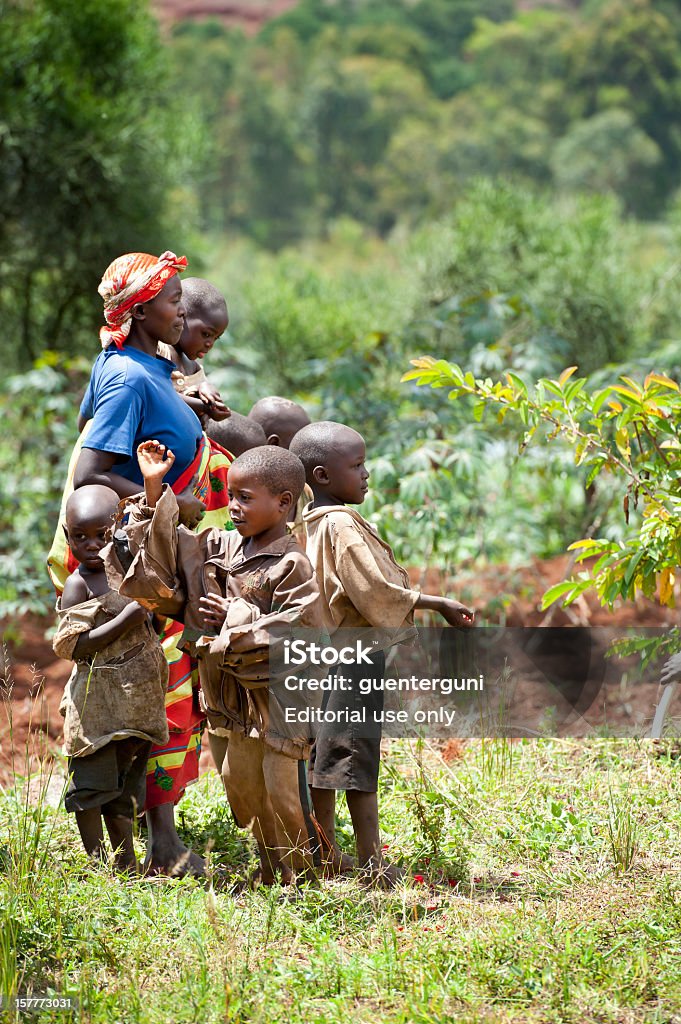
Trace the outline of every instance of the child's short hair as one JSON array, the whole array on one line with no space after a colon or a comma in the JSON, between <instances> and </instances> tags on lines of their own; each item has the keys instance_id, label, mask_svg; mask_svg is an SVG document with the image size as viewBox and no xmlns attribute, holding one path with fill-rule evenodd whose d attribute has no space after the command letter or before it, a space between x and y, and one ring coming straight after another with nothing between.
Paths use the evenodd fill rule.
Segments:
<instances>
[{"instance_id":1,"label":"child's short hair","mask_svg":"<svg viewBox=\"0 0 681 1024\"><path fill-rule=\"evenodd\" d=\"M349 426L333 421L316 421L301 429L294 437L291 442L290 451L298 457L304 466L307 482L312 484L314 467L326 465L329 458L343 440L347 440L349 435L353 435L360 440L364 440L359 433Z\"/></svg>"},{"instance_id":2,"label":"child's short hair","mask_svg":"<svg viewBox=\"0 0 681 1024\"><path fill-rule=\"evenodd\" d=\"M267 396L257 401L250 410L248 416L260 424L265 432L266 438L284 435L289 439L299 430L310 423L310 419L304 408L299 404L281 396ZM283 447L289 447L284 442Z\"/></svg>"},{"instance_id":3,"label":"child's short hair","mask_svg":"<svg viewBox=\"0 0 681 1024\"><path fill-rule=\"evenodd\" d=\"M79 522L81 516L89 517L93 515L98 515L105 519L110 516L112 520L117 511L119 502L119 496L113 489L105 485L94 484L96 485L85 485L75 490L70 494L65 506L65 516L68 526L68 520L74 518Z\"/></svg>"},{"instance_id":4,"label":"child's short hair","mask_svg":"<svg viewBox=\"0 0 681 1024\"><path fill-rule=\"evenodd\" d=\"M276 495L288 490L292 493L294 504L299 498L305 485L305 471L299 458L287 449L272 445L263 445L251 449L238 457L231 465L230 471L236 468L252 476L256 482L263 484L271 493Z\"/></svg>"},{"instance_id":5,"label":"child's short hair","mask_svg":"<svg viewBox=\"0 0 681 1024\"><path fill-rule=\"evenodd\" d=\"M227 320L228 316L227 304L222 294L214 286L204 279L200 278L188 278L182 280L182 300L188 317L199 317L203 314L214 314L223 315Z\"/></svg>"},{"instance_id":6,"label":"child's short hair","mask_svg":"<svg viewBox=\"0 0 681 1024\"><path fill-rule=\"evenodd\" d=\"M210 419L206 421L205 431L208 437L215 441L233 455L239 456L245 452L258 446L265 445L267 440L262 426L254 420L232 410L230 417L219 422Z\"/></svg>"}]
</instances>

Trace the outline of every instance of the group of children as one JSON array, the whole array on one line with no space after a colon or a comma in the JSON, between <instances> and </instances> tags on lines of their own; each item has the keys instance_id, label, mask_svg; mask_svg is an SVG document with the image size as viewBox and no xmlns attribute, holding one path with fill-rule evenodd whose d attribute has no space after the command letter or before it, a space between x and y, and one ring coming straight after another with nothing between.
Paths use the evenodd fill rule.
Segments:
<instances>
[{"instance_id":1,"label":"group of children","mask_svg":"<svg viewBox=\"0 0 681 1024\"><path fill-rule=\"evenodd\" d=\"M280 729L270 708L278 682L271 677L270 646L279 629L310 629L332 636L338 629L372 627L390 630L396 643L412 624L414 609L436 610L453 626L471 626L473 611L456 601L415 591L387 545L357 510L368 490L364 439L351 427L330 421L312 422L298 404L275 396L260 400L245 417L229 410L196 364L216 341L217 329L203 333L187 308L184 331L171 358L178 371L173 383L202 419L205 432L233 458L228 470L229 528L213 526L197 531L185 523L175 493L166 481L177 459L173 449L153 436L139 443L136 454L145 492L119 501L118 493L98 484L80 486L67 499L65 528L71 552L79 565L63 587L55 653L76 663L64 695L65 743L70 775L65 807L74 812L87 852L104 856L104 823L120 869L137 871L133 843L133 817L143 808L146 761L152 744L167 740L164 699L168 673L155 631L165 616L183 623L182 648L197 660L210 749L238 826L251 827L259 848L261 882L303 880L355 870L370 883L393 885L399 871L383 859L379 832L377 794L380 757L380 729L369 734L341 717L315 731ZM327 711L383 699L379 687L368 697L359 692L360 666L345 666L350 688L328 693ZM356 861L340 852L335 837L335 796L344 789L356 839ZM383 673L383 652L373 655L373 675ZM189 290L204 290L212 286L196 281Z\"/></svg>"}]
</instances>

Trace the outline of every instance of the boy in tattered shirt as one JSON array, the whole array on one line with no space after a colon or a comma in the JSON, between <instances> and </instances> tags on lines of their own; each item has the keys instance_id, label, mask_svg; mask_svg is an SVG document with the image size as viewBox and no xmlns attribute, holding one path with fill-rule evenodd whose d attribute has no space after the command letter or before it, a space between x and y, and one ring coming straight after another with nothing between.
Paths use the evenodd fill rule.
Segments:
<instances>
[{"instance_id":1,"label":"boy in tattered shirt","mask_svg":"<svg viewBox=\"0 0 681 1024\"><path fill-rule=\"evenodd\" d=\"M304 485L304 471L299 459L280 447L265 445L246 452L231 464L228 481L233 533L211 528L196 535L179 525L175 495L161 481L175 459L172 452L152 440L139 446L137 455L145 483L145 500L129 505L130 515L126 529L133 561L124 578L116 579L121 593L133 596L152 609L184 619L184 643L199 660L199 672L209 726L210 746L237 822L244 828L251 823L260 852L262 881L273 882L277 868L288 881L291 869L304 877L314 876L313 853L317 840L304 789L304 761L309 751L307 735L283 735L272 726L269 705L269 632L279 626L319 626L319 597L309 560L286 531L286 521ZM115 567L111 566L110 578L115 579Z\"/></svg>"},{"instance_id":2,"label":"boy in tattered shirt","mask_svg":"<svg viewBox=\"0 0 681 1024\"><path fill-rule=\"evenodd\" d=\"M473 612L456 600L422 594L411 588L407 571L397 563L390 547L357 511L345 504L362 504L368 489L365 442L358 432L342 424L323 420L302 428L291 441L291 451L300 457L315 498L302 513L308 537L306 548L318 581L324 625L330 635L342 628L371 628L380 630L391 645L413 634L413 612L416 607L437 611L453 626L472 625ZM345 709L364 708L368 722L380 723L370 730L348 718L347 728L323 724L318 731L310 760L310 785L315 813L331 869L342 870L343 862L335 841L335 791L344 789L354 829L359 865L368 880L391 886L399 872L382 858L378 818L377 787L380 762L381 716L384 692L379 684L369 693L362 692L359 681L366 668L344 665L349 688L331 691L326 706L331 721L343 721ZM382 682L385 660L380 648L371 660L374 678Z\"/></svg>"},{"instance_id":3,"label":"boy in tattered shirt","mask_svg":"<svg viewBox=\"0 0 681 1024\"><path fill-rule=\"evenodd\" d=\"M56 655L76 662L59 709L64 716L64 749L69 758L69 784L65 798L66 810L74 813L85 848L90 856L105 857L102 817L114 850L114 863L119 870L138 870L133 846L132 817L144 804L146 763L152 743L164 743L168 738L165 702L168 668L162 649L144 608L109 589L101 554L107 542L118 504L118 495L106 486L85 486L71 494L66 507L67 540L80 566L68 579L58 606L60 620L53 644Z\"/></svg>"}]
</instances>

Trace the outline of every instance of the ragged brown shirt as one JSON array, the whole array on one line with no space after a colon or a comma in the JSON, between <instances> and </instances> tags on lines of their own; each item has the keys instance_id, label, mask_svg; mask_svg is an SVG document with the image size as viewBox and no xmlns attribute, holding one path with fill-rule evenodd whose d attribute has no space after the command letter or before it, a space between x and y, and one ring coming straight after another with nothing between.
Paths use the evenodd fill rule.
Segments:
<instances>
[{"instance_id":1,"label":"ragged brown shirt","mask_svg":"<svg viewBox=\"0 0 681 1024\"><path fill-rule=\"evenodd\" d=\"M355 510L343 505L312 509L309 505L302 514L307 533L306 552L312 563L319 586L324 625L332 635L339 628L371 627L392 634L392 644L413 635L413 611L420 592L411 588L407 571L398 564L389 545L380 538L374 528Z\"/></svg>"},{"instance_id":2,"label":"ragged brown shirt","mask_svg":"<svg viewBox=\"0 0 681 1024\"><path fill-rule=\"evenodd\" d=\"M77 662L67 683L60 707L64 720L64 751L68 756L80 757L90 755L111 741L136 736L161 745L168 740L168 726L165 708L168 668L160 643L149 622L145 621L115 640L91 657ZM53 650L60 657L71 661L79 636L117 616L130 601L114 592L99 596L62 610L58 601L59 624L53 640Z\"/></svg>"},{"instance_id":3,"label":"ragged brown shirt","mask_svg":"<svg viewBox=\"0 0 681 1024\"><path fill-rule=\"evenodd\" d=\"M280 735L271 728L269 709L269 654L270 630L280 627L320 627L321 621L318 590L309 560L294 539L287 535L251 557L244 557L244 541L238 533L211 528L196 534L178 524L178 506L172 491L166 486L154 510L145 505L143 497L132 500L126 531L134 561L123 578L109 547L103 553L110 585L150 609L185 622L183 646L198 658L201 685L210 728L215 731L240 729L245 735L261 738L268 745L292 757L305 758L310 750L306 730L294 737ZM209 593L231 598L225 623L217 636L209 635L198 611L200 598Z\"/></svg>"}]
</instances>

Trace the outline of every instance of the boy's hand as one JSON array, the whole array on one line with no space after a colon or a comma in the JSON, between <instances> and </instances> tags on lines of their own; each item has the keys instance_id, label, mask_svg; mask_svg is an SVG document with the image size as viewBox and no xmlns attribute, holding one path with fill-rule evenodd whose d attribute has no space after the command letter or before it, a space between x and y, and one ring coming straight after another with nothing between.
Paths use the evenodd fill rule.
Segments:
<instances>
[{"instance_id":1,"label":"boy's hand","mask_svg":"<svg viewBox=\"0 0 681 1024\"><path fill-rule=\"evenodd\" d=\"M212 627L219 631L222 627L226 618L229 600L212 594L200 598L199 603L199 612L206 626Z\"/></svg>"},{"instance_id":2,"label":"boy's hand","mask_svg":"<svg viewBox=\"0 0 681 1024\"><path fill-rule=\"evenodd\" d=\"M149 440L141 443L137 449L137 456L140 470L145 481L161 481L174 464L175 456L171 449L156 440Z\"/></svg>"},{"instance_id":3,"label":"boy's hand","mask_svg":"<svg viewBox=\"0 0 681 1024\"><path fill-rule=\"evenodd\" d=\"M669 659L662 668L660 679L661 685L667 685L672 682L677 682L681 677L681 654L676 654Z\"/></svg>"},{"instance_id":4,"label":"boy's hand","mask_svg":"<svg viewBox=\"0 0 681 1024\"><path fill-rule=\"evenodd\" d=\"M443 598L440 612L448 623L453 626L459 627L472 625L474 621L474 611L456 600Z\"/></svg>"},{"instance_id":5,"label":"boy's hand","mask_svg":"<svg viewBox=\"0 0 681 1024\"><path fill-rule=\"evenodd\" d=\"M231 415L231 411L224 403L219 391L211 384L207 381L202 381L198 386L197 392L199 397L206 407L207 411L212 419L216 421L221 421L227 418Z\"/></svg>"},{"instance_id":6,"label":"boy's hand","mask_svg":"<svg viewBox=\"0 0 681 1024\"><path fill-rule=\"evenodd\" d=\"M179 514L179 522L190 529L194 529L198 526L206 512L206 505L194 495L193 489L198 478L195 474L186 489L176 496Z\"/></svg>"}]
</instances>

